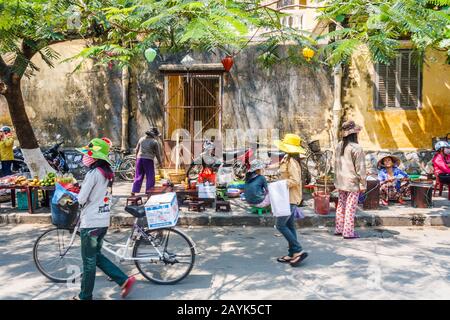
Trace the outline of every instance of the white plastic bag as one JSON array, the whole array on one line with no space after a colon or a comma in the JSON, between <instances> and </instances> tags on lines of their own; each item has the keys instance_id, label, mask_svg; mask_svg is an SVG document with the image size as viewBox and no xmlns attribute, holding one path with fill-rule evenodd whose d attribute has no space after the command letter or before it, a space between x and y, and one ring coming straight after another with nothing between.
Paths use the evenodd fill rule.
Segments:
<instances>
[{"instance_id":1,"label":"white plastic bag","mask_svg":"<svg viewBox=\"0 0 450 320\"><path fill-rule=\"evenodd\" d=\"M282 216L287 216L291 215L290 205L289 198L289 192L287 184L287 180L282 180L274 182L268 184L268 189L272 212L275 217Z\"/></svg>"}]
</instances>

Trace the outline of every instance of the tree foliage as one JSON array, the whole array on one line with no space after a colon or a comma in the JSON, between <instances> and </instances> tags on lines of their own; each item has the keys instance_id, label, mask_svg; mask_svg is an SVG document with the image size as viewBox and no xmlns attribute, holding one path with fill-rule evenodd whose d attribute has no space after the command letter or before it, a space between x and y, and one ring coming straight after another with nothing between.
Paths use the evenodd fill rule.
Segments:
<instances>
[{"instance_id":1,"label":"tree foliage","mask_svg":"<svg viewBox=\"0 0 450 320\"><path fill-rule=\"evenodd\" d=\"M323 2L325 7L322 11L321 19L329 20L337 26L335 31L323 36L332 40L323 50L327 61L331 64L347 62L352 53L362 44L367 45L374 61L378 62L389 63L396 54L396 49L400 48L401 40L410 40L415 50L422 53L428 48L446 51L450 59L450 0L352 0L348 1L331 0Z\"/></svg>"}]
</instances>

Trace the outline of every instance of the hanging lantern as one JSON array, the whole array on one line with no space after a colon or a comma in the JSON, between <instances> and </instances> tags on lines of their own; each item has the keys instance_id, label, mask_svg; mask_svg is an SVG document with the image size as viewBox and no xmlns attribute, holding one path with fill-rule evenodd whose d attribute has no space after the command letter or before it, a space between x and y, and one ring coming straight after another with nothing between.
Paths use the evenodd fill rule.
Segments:
<instances>
[{"instance_id":1,"label":"hanging lantern","mask_svg":"<svg viewBox=\"0 0 450 320\"><path fill-rule=\"evenodd\" d=\"M233 62L233 57L229 55L226 56L226 57L221 60L223 61L221 61L224 67L225 71L229 72L232 66L233 66L234 60Z\"/></svg>"},{"instance_id":2,"label":"hanging lantern","mask_svg":"<svg viewBox=\"0 0 450 320\"><path fill-rule=\"evenodd\" d=\"M155 57L156 59L157 52L153 48L149 48L145 50L144 55L146 59L149 63L154 61Z\"/></svg>"},{"instance_id":3,"label":"hanging lantern","mask_svg":"<svg viewBox=\"0 0 450 320\"><path fill-rule=\"evenodd\" d=\"M313 58L315 54L314 50L313 50L310 48L309 47L305 47L302 51L302 53L305 58L308 62Z\"/></svg>"}]
</instances>

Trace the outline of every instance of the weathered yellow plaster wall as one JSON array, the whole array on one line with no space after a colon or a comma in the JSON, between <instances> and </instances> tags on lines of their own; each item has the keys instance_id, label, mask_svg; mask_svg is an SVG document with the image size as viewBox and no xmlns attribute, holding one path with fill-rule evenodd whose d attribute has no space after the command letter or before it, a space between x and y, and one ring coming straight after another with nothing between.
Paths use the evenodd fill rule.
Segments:
<instances>
[{"instance_id":1,"label":"weathered yellow plaster wall","mask_svg":"<svg viewBox=\"0 0 450 320\"><path fill-rule=\"evenodd\" d=\"M394 110L390 109L382 111L374 110L373 101L373 82L375 71L366 48L362 48L357 55L353 57L349 72L349 76L345 82L346 86L343 98L343 104L346 114L345 118L353 119L365 128L358 138L366 150L378 150L382 149L393 150L430 149L432 137L439 136L445 136L450 130L450 66L445 63L445 55L440 52L430 50L426 52L425 62L423 67L422 108L415 110Z\"/></svg>"}]
</instances>

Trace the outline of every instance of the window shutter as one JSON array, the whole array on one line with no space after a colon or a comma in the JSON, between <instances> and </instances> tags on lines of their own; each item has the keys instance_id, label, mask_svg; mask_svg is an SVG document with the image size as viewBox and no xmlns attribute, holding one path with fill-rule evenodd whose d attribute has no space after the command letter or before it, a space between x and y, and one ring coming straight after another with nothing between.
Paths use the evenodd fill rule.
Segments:
<instances>
[{"instance_id":1,"label":"window shutter","mask_svg":"<svg viewBox=\"0 0 450 320\"><path fill-rule=\"evenodd\" d=\"M420 66L418 63L417 55L411 51L405 50L400 53L400 82L400 107L417 108L419 99L419 88Z\"/></svg>"},{"instance_id":2,"label":"window shutter","mask_svg":"<svg viewBox=\"0 0 450 320\"><path fill-rule=\"evenodd\" d=\"M378 79L377 106L378 108L395 107L396 82L396 75L395 77L396 69L396 61L394 60L390 65L382 64L378 64Z\"/></svg>"},{"instance_id":3,"label":"window shutter","mask_svg":"<svg viewBox=\"0 0 450 320\"><path fill-rule=\"evenodd\" d=\"M420 101L420 88L421 66L417 58L417 54L410 50L399 50L399 56L392 60L390 65L382 64L376 64L376 73L377 71L375 90L375 108L382 109L387 107L391 108L395 107L406 108L415 108L419 107Z\"/></svg>"}]
</instances>

